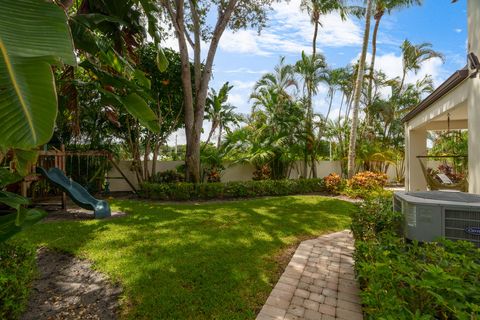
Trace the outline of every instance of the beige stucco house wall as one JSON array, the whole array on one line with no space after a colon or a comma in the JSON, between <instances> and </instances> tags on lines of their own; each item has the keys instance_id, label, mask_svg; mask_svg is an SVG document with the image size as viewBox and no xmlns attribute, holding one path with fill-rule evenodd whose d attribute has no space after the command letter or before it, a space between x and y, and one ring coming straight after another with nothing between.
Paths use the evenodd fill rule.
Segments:
<instances>
[{"instance_id":1,"label":"beige stucco house wall","mask_svg":"<svg viewBox=\"0 0 480 320\"><path fill-rule=\"evenodd\" d=\"M426 190L426 182L417 156L426 154L426 136L428 130L436 130L447 129L447 113L450 116L450 129L468 129L469 149L468 154L469 162L469 192L480 194L480 76L469 62L467 67L455 73L418 106L404 118L405 132L406 187L406 191L413 191ZM480 0L468 0L468 52L480 57Z\"/></svg>"}]
</instances>

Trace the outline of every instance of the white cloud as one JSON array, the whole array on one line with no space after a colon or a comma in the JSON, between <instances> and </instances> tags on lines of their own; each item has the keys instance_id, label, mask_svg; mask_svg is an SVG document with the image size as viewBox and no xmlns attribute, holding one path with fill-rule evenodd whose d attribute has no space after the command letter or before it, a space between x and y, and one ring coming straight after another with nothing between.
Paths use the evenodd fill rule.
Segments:
<instances>
[{"instance_id":1,"label":"white cloud","mask_svg":"<svg viewBox=\"0 0 480 320\"><path fill-rule=\"evenodd\" d=\"M168 48L175 50L175 51L179 51L179 47L177 38L176 38L172 35L162 39L161 47Z\"/></svg>"},{"instance_id":2,"label":"white cloud","mask_svg":"<svg viewBox=\"0 0 480 320\"><path fill-rule=\"evenodd\" d=\"M232 93L234 94L229 94L228 102L239 109L239 111L243 112L246 107L247 110L245 111L249 111L249 96L250 95L246 94Z\"/></svg>"},{"instance_id":3,"label":"white cloud","mask_svg":"<svg viewBox=\"0 0 480 320\"><path fill-rule=\"evenodd\" d=\"M234 86L232 90L229 95L228 102L237 108L236 112L247 114L251 112L251 103L249 99L254 87L255 83L254 81L243 81L235 80L230 83Z\"/></svg>"},{"instance_id":4,"label":"white cloud","mask_svg":"<svg viewBox=\"0 0 480 320\"><path fill-rule=\"evenodd\" d=\"M268 72L270 72L269 71L265 69L263 70L254 70L249 68L243 67L235 69L230 70L222 71L219 72L229 73L233 73L248 74L264 74Z\"/></svg>"},{"instance_id":5,"label":"white cloud","mask_svg":"<svg viewBox=\"0 0 480 320\"><path fill-rule=\"evenodd\" d=\"M332 108L332 109L329 115L328 119L336 121L338 118L340 114L341 111L342 113L342 118L344 115L345 110L340 110L340 108Z\"/></svg>"},{"instance_id":6,"label":"white cloud","mask_svg":"<svg viewBox=\"0 0 480 320\"><path fill-rule=\"evenodd\" d=\"M461 28L457 28L453 30L457 33L461 33L463 30Z\"/></svg>"},{"instance_id":7,"label":"white cloud","mask_svg":"<svg viewBox=\"0 0 480 320\"><path fill-rule=\"evenodd\" d=\"M259 46L257 42L257 36L253 30L240 30L234 33L230 30L226 30L223 35L219 45L222 50L227 52L244 53L253 53L259 55L267 55L268 53L263 51Z\"/></svg>"},{"instance_id":8,"label":"white cloud","mask_svg":"<svg viewBox=\"0 0 480 320\"><path fill-rule=\"evenodd\" d=\"M329 47L356 46L362 43L362 28L350 18L343 21L339 15L335 13L331 13L320 17L320 21L323 26L319 29L318 42L320 47ZM282 2L274 5L274 13L272 19L272 24L278 23L278 30L285 32L293 33L295 37L299 37L309 42L312 40L314 26L311 23L310 18L307 12L302 12L300 8L300 0L293 0L288 2Z\"/></svg>"},{"instance_id":9,"label":"white cloud","mask_svg":"<svg viewBox=\"0 0 480 320\"><path fill-rule=\"evenodd\" d=\"M270 15L269 26L264 29L260 35L254 30L240 30L235 33L229 30L225 32L220 43L220 47L223 51L230 52L266 56L282 54L299 54L302 50L307 52L311 51L311 44L314 28L307 13L300 10L300 0L293 0L287 3L283 2L273 5L273 11ZM334 47L357 46L361 44L362 36L362 32L361 28L356 21L349 19L343 21L338 14L332 13L321 17L322 26L317 37L319 52L322 47Z\"/></svg>"},{"instance_id":10,"label":"white cloud","mask_svg":"<svg viewBox=\"0 0 480 320\"><path fill-rule=\"evenodd\" d=\"M255 81L245 81L235 80L230 83L234 86L233 89L233 90L237 89L246 90L253 90L254 84L255 86Z\"/></svg>"},{"instance_id":11,"label":"white cloud","mask_svg":"<svg viewBox=\"0 0 480 320\"><path fill-rule=\"evenodd\" d=\"M428 75L432 76L435 86L440 85L447 75L445 73L442 60L438 58L433 58L423 63L419 71L416 73L412 71L407 74L405 81L407 83L414 83ZM401 77L403 72L402 62L402 58L400 54L398 55L392 52L376 56L375 65L375 69L383 72L389 78ZM367 53L367 62L371 62L371 54ZM358 60L358 56L350 62L356 63Z\"/></svg>"}]
</instances>

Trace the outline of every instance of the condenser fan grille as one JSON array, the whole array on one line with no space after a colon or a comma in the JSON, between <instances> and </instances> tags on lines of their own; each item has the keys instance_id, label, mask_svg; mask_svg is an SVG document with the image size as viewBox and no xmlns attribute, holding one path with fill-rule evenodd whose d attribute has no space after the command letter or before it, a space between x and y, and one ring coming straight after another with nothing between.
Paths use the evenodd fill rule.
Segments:
<instances>
[{"instance_id":1,"label":"condenser fan grille","mask_svg":"<svg viewBox=\"0 0 480 320\"><path fill-rule=\"evenodd\" d=\"M452 240L465 240L473 242L480 248L480 234L474 234L478 231L480 231L480 211L455 210L449 209L445 209L445 238Z\"/></svg>"}]
</instances>

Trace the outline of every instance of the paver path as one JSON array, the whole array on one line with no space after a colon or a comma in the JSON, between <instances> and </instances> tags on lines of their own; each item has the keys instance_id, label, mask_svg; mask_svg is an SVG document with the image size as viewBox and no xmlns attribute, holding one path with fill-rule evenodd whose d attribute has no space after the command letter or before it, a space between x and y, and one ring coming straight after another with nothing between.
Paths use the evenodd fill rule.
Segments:
<instances>
[{"instance_id":1,"label":"paver path","mask_svg":"<svg viewBox=\"0 0 480 320\"><path fill-rule=\"evenodd\" d=\"M258 315L256 320L266 320L279 319L291 320L295 319L320 320L341 319L352 320L363 319L360 299L358 295L359 291L354 275L352 254L354 249L353 244L354 240L349 230L330 234L315 239L304 241L300 244L290 262Z\"/></svg>"}]
</instances>

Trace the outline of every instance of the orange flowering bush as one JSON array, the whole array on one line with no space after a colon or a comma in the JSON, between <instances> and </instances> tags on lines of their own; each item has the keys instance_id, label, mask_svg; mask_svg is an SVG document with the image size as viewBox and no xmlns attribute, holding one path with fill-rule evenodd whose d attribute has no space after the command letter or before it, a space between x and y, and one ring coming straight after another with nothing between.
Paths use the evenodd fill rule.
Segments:
<instances>
[{"instance_id":1,"label":"orange flowering bush","mask_svg":"<svg viewBox=\"0 0 480 320\"><path fill-rule=\"evenodd\" d=\"M353 176L348 182L348 186L352 189L365 189L370 190L375 189L382 188L386 185L387 181L387 175L383 173L378 173L367 171L363 171L365 172L360 172Z\"/></svg>"},{"instance_id":2,"label":"orange flowering bush","mask_svg":"<svg viewBox=\"0 0 480 320\"><path fill-rule=\"evenodd\" d=\"M342 188L343 183L342 179L338 174L334 173L330 173L329 175L323 178L325 188L328 192L335 193L339 192Z\"/></svg>"}]
</instances>

